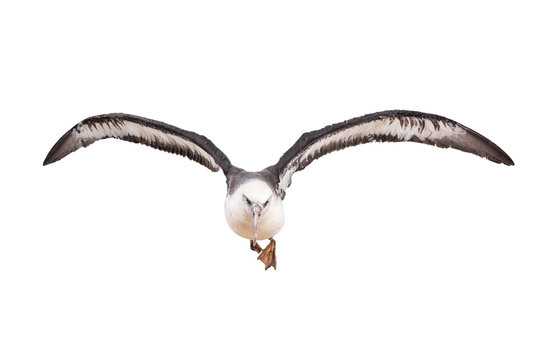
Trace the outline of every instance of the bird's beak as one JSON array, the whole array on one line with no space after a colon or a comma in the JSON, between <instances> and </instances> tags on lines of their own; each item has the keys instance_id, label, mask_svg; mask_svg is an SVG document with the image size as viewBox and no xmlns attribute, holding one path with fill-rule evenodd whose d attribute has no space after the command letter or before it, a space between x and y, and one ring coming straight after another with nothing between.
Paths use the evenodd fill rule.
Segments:
<instances>
[{"instance_id":1,"label":"bird's beak","mask_svg":"<svg viewBox=\"0 0 539 360\"><path fill-rule=\"evenodd\" d=\"M253 242L256 242L257 238L258 227L260 215L262 210L262 206L258 204L254 204L251 208L252 209L253 219Z\"/></svg>"}]
</instances>

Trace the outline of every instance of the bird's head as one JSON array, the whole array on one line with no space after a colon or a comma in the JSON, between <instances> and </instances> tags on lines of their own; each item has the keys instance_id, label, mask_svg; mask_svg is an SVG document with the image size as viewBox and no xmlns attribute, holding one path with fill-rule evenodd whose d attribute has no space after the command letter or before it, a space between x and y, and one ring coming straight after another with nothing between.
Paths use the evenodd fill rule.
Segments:
<instances>
[{"instance_id":1,"label":"bird's head","mask_svg":"<svg viewBox=\"0 0 539 360\"><path fill-rule=\"evenodd\" d=\"M281 200L275 193L268 183L261 180L256 179L244 183L237 188L233 193L228 196L225 205L225 213L230 227L239 235L254 241L269 238L279 231L284 221L284 217Z\"/></svg>"}]
</instances>

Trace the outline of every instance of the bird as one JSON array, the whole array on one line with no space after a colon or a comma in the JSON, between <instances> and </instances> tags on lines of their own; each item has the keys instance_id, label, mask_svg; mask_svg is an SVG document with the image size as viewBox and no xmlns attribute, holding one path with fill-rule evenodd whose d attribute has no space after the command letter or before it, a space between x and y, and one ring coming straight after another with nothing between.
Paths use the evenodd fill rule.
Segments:
<instances>
[{"instance_id":1,"label":"bird","mask_svg":"<svg viewBox=\"0 0 539 360\"><path fill-rule=\"evenodd\" d=\"M66 132L55 144L46 156L43 165L48 165L83 147L88 146L99 140L112 138L146 145L159 150L183 156L204 166L214 172L222 171L226 178L227 190L225 201L225 218L231 229L238 235L249 240L250 249L258 253L257 259L263 262L266 270L271 267L277 268L275 235L280 231L284 224L283 200L296 172L303 170L315 160L335 151L362 144L374 142L412 142L456 149L485 158L495 163L511 166L515 163L501 148L479 133L455 121L439 115L407 110L388 110L369 114L326 126L321 129L304 133L279 159L276 163L259 171L248 171L233 165L227 156L211 141L205 136L158 121L139 116L121 113L113 113L93 116L85 119ZM269 239L268 244L263 250L257 241Z\"/></svg>"}]
</instances>

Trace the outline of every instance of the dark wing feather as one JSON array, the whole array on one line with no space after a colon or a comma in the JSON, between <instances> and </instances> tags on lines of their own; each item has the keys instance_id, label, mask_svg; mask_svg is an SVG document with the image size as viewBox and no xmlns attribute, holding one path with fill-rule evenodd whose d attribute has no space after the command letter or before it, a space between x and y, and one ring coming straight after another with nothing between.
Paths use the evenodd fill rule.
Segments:
<instances>
[{"instance_id":1,"label":"dark wing feather","mask_svg":"<svg viewBox=\"0 0 539 360\"><path fill-rule=\"evenodd\" d=\"M402 142L409 141L438 146L444 148L450 147L478 155L494 162L509 165L514 165L513 161L504 151L491 141L478 133L452 120L437 115L411 111L395 110L375 113L327 126L321 129L303 134L289 150L285 152L277 163L267 169L272 172L278 182L281 197L284 197L286 189L290 186L292 176L294 172L302 170L316 159L331 152L360 144L377 141L384 142Z\"/></svg>"},{"instance_id":2,"label":"dark wing feather","mask_svg":"<svg viewBox=\"0 0 539 360\"><path fill-rule=\"evenodd\" d=\"M192 132L181 129L165 123L133 115L116 113L94 116L84 120L64 134L51 149L42 165L47 165L61 159L72 152L82 147L86 147L98 140L109 138L114 138L131 142L147 145L156 149L184 156L203 165L213 171L219 171L220 167L226 175L232 164L224 153L220 150L207 138Z\"/></svg>"}]
</instances>

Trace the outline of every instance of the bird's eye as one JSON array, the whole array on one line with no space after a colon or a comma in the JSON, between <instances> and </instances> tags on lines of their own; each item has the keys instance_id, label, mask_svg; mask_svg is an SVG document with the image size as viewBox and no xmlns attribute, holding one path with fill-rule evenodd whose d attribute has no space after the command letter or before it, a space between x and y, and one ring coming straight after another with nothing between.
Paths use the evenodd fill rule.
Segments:
<instances>
[{"instance_id":1,"label":"bird's eye","mask_svg":"<svg viewBox=\"0 0 539 360\"><path fill-rule=\"evenodd\" d=\"M262 205L265 207L269 204L269 200L271 199L269 199Z\"/></svg>"},{"instance_id":2,"label":"bird's eye","mask_svg":"<svg viewBox=\"0 0 539 360\"><path fill-rule=\"evenodd\" d=\"M244 194L243 196L248 205L251 206L252 205L252 201L251 203L250 199L248 199Z\"/></svg>"}]
</instances>

